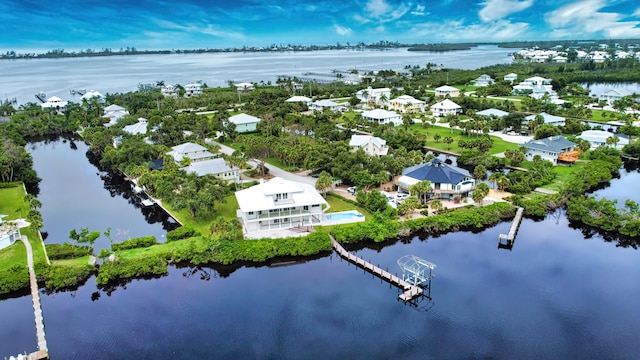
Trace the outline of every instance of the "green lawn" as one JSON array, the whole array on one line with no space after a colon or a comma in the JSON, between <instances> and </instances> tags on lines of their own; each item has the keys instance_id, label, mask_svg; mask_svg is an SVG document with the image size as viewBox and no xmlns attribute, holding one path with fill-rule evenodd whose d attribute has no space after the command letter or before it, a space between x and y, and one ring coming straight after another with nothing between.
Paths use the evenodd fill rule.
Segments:
<instances>
[{"instance_id":1,"label":"green lawn","mask_svg":"<svg viewBox=\"0 0 640 360\"><path fill-rule=\"evenodd\" d=\"M17 183L15 187L7 188L0 188L0 214L7 215L4 219L6 221L21 218L26 218L29 210L27 203L23 200L26 194L22 185ZM17 264L22 264L26 265L26 251L24 246L21 242L17 242L13 245L0 251L0 271L7 269ZM26 235L32 245L34 258L34 263L44 262L45 258L42 243L36 235L35 231L30 227L21 229L21 234Z\"/></svg>"},{"instance_id":2,"label":"green lawn","mask_svg":"<svg viewBox=\"0 0 640 360\"><path fill-rule=\"evenodd\" d=\"M344 200L339 196L329 193L326 198L326 199L330 206L331 206L327 213L339 212L353 210L357 210L365 216L365 218L369 218L371 215L368 211L361 207L353 204Z\"/></svg>"},{"instance_id":3,"label":"green lawn","mask_svg":"<svg viewBox=\"0 0 640 360\"><path fill-rule=\"evenodd\" d=\"M232 218L236 218L236 209L239 207L235 195L230 195L225 198L226 202L224 203L220 202L215 204L215 211L203 214L197 218L193 218L187 209L175 210L168 204L163 203L163 206L167 208L173 216L184 225L188 225L197 230L202 234L205 235L209 233L209 225L216 217Z\"/></svg>"},{"instance_id":4,"label":"green lawn","mask_svg":"<svg viewBox=\"0 0 640 360\"><path fill-rule=\"evenodd\" d=\"M470 136L464 135L462 130L448 128L436 125L431 125L426 131L427 137L426 146L459 154L462 150L458 145L459 139L471 140L476 139L477 135L472 135ZM508 149L518 149L520 145L505 141L498 137L492 136L493 141L493 145L488 154L497 154L503 152ZM425 130L422 126L422 124L415 124L410 127L410 131L416 133L425 134ZM454 141L449 145L443 142L444 137L452 137ZM434 134L439 134L441 138L437 143L434 139Z\"/></svg>"},{"instance_id":5,"label":"green lawn","mask_svg":"<svg viewBox=\"0 0 640 360\"><path fill-rule=\"evenodd\" d=\"M583 161L581 160L570 166L562 165L558 165L553 168L556 172L557 176L554 182L550 184L543 186L543 188L552 190L559 191L568 180L572 177L574 173L584 167L588 161Z\"/></svg>"}]
</instances>

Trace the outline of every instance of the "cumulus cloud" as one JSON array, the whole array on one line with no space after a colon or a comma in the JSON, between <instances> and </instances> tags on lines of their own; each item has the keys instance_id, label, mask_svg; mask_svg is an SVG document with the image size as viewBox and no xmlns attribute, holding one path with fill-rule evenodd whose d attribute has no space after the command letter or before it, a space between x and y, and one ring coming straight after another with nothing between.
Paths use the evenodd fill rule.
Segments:
<instances>
[{"instance_id":1,"label":"cumulus cloud","mask_svg":"<svg viewBox=\"0 0 640 360\"><path fill-rule=\"evenodd\" d=\"M419 16L423 16L427 14L425 11L426 7L423 5L417 4L414 10L411 11L411 14L414 15Z\"/></svg>"},{"instance_id":2,"label":"cumulus cloud","mask_svg":"<svg viewBox=\"0 0 640 360\"><path fill-rule=\"evenodd\" d=\"M605 0L588 0L571 3L545 14L545 22L553 29L550 35L557 37L563 37L569 34L581 34L585 35L594 34L600 34L612 38L631 38L640 37L640 21L624 21L625 15L613 12L602 12L600 10L608 5Z\"/></svg>"},{"instance_id":3,"label":"cumulus cloud","mask_svg":"<svg viewBox=\"0 0 640 360\"><path fill-rule=\"evenodd\" d=\"M379 23L385 23L394 21L402 17L410 10L411 6L407 4L403 3L391 5L384 0L369 0L366 4L363 10L363 13L354 15L355 20L361 23L365 23L373 21L377 21Z\"/></svg>"},{"instance_id":4,"label":"cumulus cloud","mask_svg":"<svg viewBox=\"0 0 640 360\"><path fill-rule=\"evenodd\" d=\"M341 26L342 25L335 24L334 26L334 30L338 35L345 36L350 36L353 32L354 31L350 28Z\"/></svg>"},{"instance_id":5,"label":"cumulus cloud","mask_svg":"<svg viewBox=\"0 0 640 360\"><path fill-rule=\"evenodd\" d=\"M412 35L416 35L422 37L432 37L440 39L443 41L485 41L488 39L503 41L512 40L521 38L529 30L530 26L528 23L513 23L504 20L500 20L489 23L483 23L465 24L463 20L451 20L449 21L424 23L414 26L411 30Z\"/></svg>"},{"instance_id":6,"label":"cumulus cloud","mask_svg":"<svg viewBox=\"0 0 640 360\"><path fill-rule=\"evenodd\" d=\"M483 7L478 14L481 20L487 22L498 20L502 19L510 15L524 10L532 6L535 0L488 0L482 3Z\"/></svg>"}]
</instances>

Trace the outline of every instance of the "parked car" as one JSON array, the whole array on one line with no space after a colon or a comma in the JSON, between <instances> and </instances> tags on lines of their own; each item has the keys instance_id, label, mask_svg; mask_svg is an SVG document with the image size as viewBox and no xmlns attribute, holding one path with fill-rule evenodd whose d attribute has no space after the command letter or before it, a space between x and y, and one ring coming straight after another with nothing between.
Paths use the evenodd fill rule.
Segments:
<instances>
[{"instance_id":1,"label":"parked car","mask_svg":"<svg viewBox=\"0 0 640 360\"><path fill-rule=\"evenodd\" d=\"M319 178L320 174L319 173L315 173L310 176L314 178Z\"/></svg>"},{"instance_id":2,"label":"parked car","mask_svg":"<svg viewBox=\"0 0 640 360\"><path fill-rule=\"evenodd\" d=\"M400 201L405 199L409 197L410 195L411 194L401 193L397 193L396 196L396 201Z\"/></svg>"},{"instance_id":3,"label":"parked car","mask_svg":"<svg viewBox=\"0 0 640 360\"><path fill-rule=\"evenodd\" d=\"M357 191L357 187L353 186L351 187L350 187L346 190L350 193L355 194Z\"/></svg>"}]
</instances>

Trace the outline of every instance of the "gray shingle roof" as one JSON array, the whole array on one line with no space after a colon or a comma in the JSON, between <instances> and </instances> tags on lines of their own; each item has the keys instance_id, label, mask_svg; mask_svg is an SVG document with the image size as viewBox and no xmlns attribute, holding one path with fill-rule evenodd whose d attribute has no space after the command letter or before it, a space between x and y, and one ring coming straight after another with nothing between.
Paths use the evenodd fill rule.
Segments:
<instances>
[{"instance_id":1,"label":"gray shingle roof","mask_svg":"<svg viewBox=\"0 0 640 360\"><path fill-rule=\"evenodd\" d=\"M563 136L553 136L547 138L535 140L531 140L523 144L526 148L544 151L562 152L576 146L576 144L568 140Z\"/></svg>"}]
</instances>

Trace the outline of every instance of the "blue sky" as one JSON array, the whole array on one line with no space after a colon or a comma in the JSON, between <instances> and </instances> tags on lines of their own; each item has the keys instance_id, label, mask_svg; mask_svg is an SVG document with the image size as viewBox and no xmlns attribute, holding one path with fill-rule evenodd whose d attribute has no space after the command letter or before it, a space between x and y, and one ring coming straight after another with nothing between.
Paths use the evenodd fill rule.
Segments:
<instances>
[{"instance_id":1,"label":"blue sky","mask_svg":"<svg viewBox=\"0 0 640 360\"><path fill-rule=\"evenodd\" d=\"M267 46L271 44L323 44L369 42L385 40L407 43L422 43L530 40L640 38L640 2L636 0L430 0L323 0L313 1L291 0L100 0L60 0L54 3L31 0L1 0L0 5L0 52L11 50L47 50L61 48L68 50L135 47L139 49L179 49L251 46Z\"/></svg>"}]
</instances>

